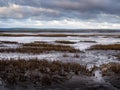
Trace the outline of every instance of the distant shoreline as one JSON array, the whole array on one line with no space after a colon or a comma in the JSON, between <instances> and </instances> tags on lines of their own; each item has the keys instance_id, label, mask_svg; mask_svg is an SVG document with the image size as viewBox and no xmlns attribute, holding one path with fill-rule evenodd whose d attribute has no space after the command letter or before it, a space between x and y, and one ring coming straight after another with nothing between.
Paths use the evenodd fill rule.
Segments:
<instances>
[{"instance_id":1,"label":"distant shoreline","mask_svg":"<svg viewBox=\"0 0 120 90\"><path fill-rule=\"evenodd\" d=\"M79 32L80 33L86 33L93 32L104 33L108 32L106 33L110 33L113 32L111 33L120 32L120 29L54 29L56 28L50 29L46 29L32 28L0 28L0 32L64 32L62 33L67 32L73 33L71 32L75 33Z\"/></svg>"}]
</instances>

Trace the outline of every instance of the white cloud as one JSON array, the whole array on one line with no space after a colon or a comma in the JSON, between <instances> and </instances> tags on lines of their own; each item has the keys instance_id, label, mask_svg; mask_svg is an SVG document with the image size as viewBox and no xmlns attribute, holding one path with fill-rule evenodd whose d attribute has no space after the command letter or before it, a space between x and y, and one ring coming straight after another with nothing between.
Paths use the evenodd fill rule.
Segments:
<instances>
[{"instance_id":1,"label":"white cloud","mask_svg":"<svg viewBox=\"0 0 120 90\"><path fill-rule=\"evenodd\" d=\"M118 23L112 23L104 22L100 23L92 21L81 21L71 20L63 19L65 20L60 20L56 21L58 20L46 21L41 21L29 19L25 19L27 20L22 21L24 20L19 21L21 20L10 20L6 23L5 21L0 22L0 27L17 27L32 28L64 28L79 29L118 29L120 28L120 24Z\"/></svg>"}]
</instances>

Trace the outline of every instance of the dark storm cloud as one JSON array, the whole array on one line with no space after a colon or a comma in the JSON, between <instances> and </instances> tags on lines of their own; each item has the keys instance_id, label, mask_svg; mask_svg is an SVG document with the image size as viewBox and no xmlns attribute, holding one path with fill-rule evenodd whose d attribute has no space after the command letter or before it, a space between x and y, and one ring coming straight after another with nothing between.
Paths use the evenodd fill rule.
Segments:
<instances>
[{"instance_id":1,"label":"dark storm cloud","mask_svg":"<svg viewBox=\"0 0 120 90\"><path fill-rule=\"evenodd\" d=\"M114 22L119 22L118 19L119 17L120 19L120 0L0 0L0 18L3 19L3 18L6 19L22 19L29 18L41 20L52 20L71 19L84 20L88 20L92 19L101 21ZM114 20L112 19L110 20L109 18L114 18ZM105 20L100 20L99 18L103 19Z\"/></svg>"}]
</instances>

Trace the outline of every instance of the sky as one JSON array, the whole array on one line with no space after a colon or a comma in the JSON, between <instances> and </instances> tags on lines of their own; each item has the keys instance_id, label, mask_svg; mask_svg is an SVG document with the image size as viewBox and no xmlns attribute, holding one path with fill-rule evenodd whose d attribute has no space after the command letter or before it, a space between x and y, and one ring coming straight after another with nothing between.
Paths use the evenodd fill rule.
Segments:
<instances>
[{"instance_id":1,"label":"sky","mask_svg":"<svg viewBox=\"0 0 120 90\"><path fill-rule=\"evenodd\" d=\"M120 29L120 0L0 0L0 28L12 28L16 27L23 28L57 28L84 29L88 29L86 28L93 29Z\"/></svg>"}]
</instances>

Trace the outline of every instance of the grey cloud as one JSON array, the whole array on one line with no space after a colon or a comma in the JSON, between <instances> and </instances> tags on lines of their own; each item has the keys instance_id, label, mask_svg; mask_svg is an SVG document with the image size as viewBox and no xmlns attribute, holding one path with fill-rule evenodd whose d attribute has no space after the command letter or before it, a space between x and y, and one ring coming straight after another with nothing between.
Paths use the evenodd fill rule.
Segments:
<instances>
[{"instance_id":1,"label":"grey cloud","mask_svg":"<svg viewBox=\"0 0 120 90\"><path fill-rule=\"evenodd\" d=\"M20 6L20 10L17 11L12 9L7 9L6 11L0 12L0 18L5 19L9 18L16 19L22 19L29 18L41 20L51 20L68 19L86 20L87 20L105 21L106 22L120 22L120 21L117 20L120 18L120 0L0 0L0 6L3 7L10 7L10 3L11 5L13 4L18 5ZM111 20L109 19L110 17L111 19ZM103 15L105 14L106 16ZM102 19L104 20L99 20Z\"/></svg>"},{"instance_id":2,"label":"grey cloud","mask_svg":"<svg viewBox=\"0 0 120 90\"><path fill-rule=\"evenodd\" d=\"M28 6L23 6L14 4L10 4L10 5L5 7L4 5L4 7L0 7L0 18L3 18L1 19L5 18L6 20L6 18L11 19L9 18L14 19L21 19L34 17L38 17L39 15L39 17L43 15L46 15L48 12L49 15L53 14L52 15L59 13L55 10L44 8L39 8Z\"/></svg>"}]
</instances>

